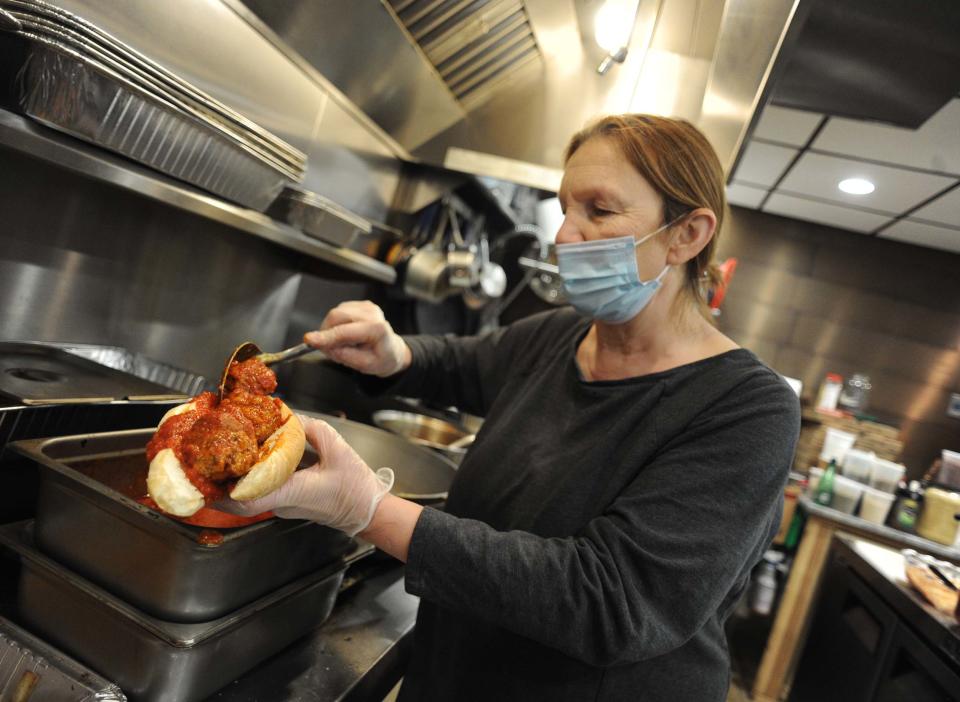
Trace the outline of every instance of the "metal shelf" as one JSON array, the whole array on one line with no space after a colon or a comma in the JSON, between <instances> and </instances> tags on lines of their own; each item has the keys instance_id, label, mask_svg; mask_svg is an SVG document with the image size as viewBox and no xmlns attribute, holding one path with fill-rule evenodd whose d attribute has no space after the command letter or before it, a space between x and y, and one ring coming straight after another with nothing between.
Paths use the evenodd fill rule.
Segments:
<instances>
[{"instance_id":1,"label":"metal shelf","mask_svg":"<svg viewBox=\"0 0 960 702\"><path fill-rule=\"evenodd\" d=\"M294 228L278 222L261 213L229 203L161 174L35 123L9 111L0 109L0 144L64 168L159 201L176 208L193 213L358 274L389 284L396 282L396 271L389 265L350 249L335 246L306 236Z\"/></svg>"}]
</instances>

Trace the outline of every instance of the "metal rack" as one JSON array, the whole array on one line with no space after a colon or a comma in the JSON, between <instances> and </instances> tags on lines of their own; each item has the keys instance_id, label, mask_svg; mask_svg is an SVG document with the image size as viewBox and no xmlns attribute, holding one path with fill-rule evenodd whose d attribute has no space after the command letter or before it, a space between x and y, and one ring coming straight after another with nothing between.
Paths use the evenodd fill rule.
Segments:
<instances>
[{"instance_id":1,"label":"metal rack","mask_svg":"<svg viewBox=\"0 0 960 702\"><path fill-rule=\"evenodd\" d=\"M78 141L36 124L16 114L0 109L0 146L7 147L69 170L164 203L175 208L192 213L380 282L391 284L396 281L396 272L391 266L352 250L335 246L306 236L292 227L280 223L258 212L234 205L109 153L92 148Z\"/></svg>"}]
</instances>

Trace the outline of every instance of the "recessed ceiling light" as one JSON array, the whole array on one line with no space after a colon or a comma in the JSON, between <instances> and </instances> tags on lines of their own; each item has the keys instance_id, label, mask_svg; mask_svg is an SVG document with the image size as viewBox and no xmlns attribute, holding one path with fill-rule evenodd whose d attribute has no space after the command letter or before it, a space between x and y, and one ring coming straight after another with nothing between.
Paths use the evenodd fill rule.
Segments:
<instances>
[{"instance_id":1,"label":"recessed ceiling light","mask_svg":"<svg viewBox=\"0 0 960 702\"><path fill-rule=\"evenodd\" d=\"M845 193L857 195L863 195L871 193L875 190L875 185L868 180L861 178L850 178L839 181L838 188Z\"/></svg>"}]
</instances>

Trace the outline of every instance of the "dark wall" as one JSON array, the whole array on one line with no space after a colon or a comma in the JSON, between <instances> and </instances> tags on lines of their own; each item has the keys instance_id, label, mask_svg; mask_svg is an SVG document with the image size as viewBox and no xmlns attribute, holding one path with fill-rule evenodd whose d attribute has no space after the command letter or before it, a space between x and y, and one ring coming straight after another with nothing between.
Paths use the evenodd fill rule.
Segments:
<instances>
[{"instance_id":1,"label":"dark wall","mask_svg":"<svg viewBox=\"0 0 960 702\"><path fill-rule=\"evenodd\" d=\"M901 427L905 446L902 458L913 478L922 474L943 448L960 450L960 420L946 416L950 392L960 392L960 255L890 241L734 207L719 244L719 258L736 257L740 261L719 320L720 328L783 374L804 381L804 396L814 401L825 373L865 372L872 378L873 388L868 412L881 420Z\"/></svg>"}]
</instances>

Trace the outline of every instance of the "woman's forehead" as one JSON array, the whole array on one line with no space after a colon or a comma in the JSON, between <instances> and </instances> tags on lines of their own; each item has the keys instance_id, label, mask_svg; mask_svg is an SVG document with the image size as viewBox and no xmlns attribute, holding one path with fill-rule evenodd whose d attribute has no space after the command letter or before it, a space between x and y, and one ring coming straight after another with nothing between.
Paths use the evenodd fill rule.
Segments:
<instances>
[{"instance_id":1,"label":"woman's forehead","mask_svg":"<svg viewBox=\"0 0 960 702\"><path fill-rule=\"evenodd\" d=\"M570 199L579 200L607 197L621 199L629 197L656 195L652 187L623 155L612 140L600 137L593 137L578 148L566 163L558 197L562 206Z\"/></svg>"}]
</instances>

